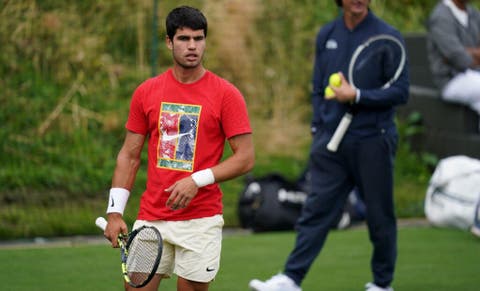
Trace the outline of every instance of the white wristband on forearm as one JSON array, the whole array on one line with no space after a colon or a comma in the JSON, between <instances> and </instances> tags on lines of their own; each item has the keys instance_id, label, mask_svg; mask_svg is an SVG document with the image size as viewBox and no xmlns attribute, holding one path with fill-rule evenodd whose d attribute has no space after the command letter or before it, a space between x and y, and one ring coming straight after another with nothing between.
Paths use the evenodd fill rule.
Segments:
<instances>
[{"instance_id":1,"label":"white wristband on forearm","mask_svg":"<svg viewBox=\"0 0 480 291\"><path fill-rule=\"evenodd\" d=\"M121 188L111 188L110 191L109 196L109 200L107 209L106 213L119 213L123 215L130 193L127 189Z\"/></svg>"},{"instance_id":2,"label":"white wristband on forearm","mask_svg":"<svg viewBox=\"0 0 480 291\"><path fill-rule=\"evenodd\" d=\"M215 178L213 174L213 171L209 168L204 170L198 171L192 174L191 176L197 186L197 187L201 187L215 183Z\"/></svg>"}]
</instances>

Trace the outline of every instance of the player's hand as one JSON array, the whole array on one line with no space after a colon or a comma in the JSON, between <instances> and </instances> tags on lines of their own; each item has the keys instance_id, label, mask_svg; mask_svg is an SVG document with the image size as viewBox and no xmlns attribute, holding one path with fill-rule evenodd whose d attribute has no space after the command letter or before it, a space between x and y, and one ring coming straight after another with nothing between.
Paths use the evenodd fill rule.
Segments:
<instances>
[{"instance_id":1,"label":"player's hand","mask_svg":"<svg viewBox=\"0 0 480 291\"><path fill-rule=\"evenodd\" d=\"M173 210L175 210L187 207L191 201L196 195L198 192L198 188L193 179L189 176L176 182L164 191L171 193L165 205Z\"/></svg>"},{"instance_id":2,"label":"player's hand","mask_svg":"<svg viewBox=\"0 0 480 291\"><path fill-rule=\"evenodd\" d=\"M120 234L127 234L128 232L128 228L126 224L123 219L122 215L119 213L109 213L107 219L108 222L104 232L104 236L112 243L112 247L114 248L118 248L119 247L117 239Z\"/></svg>"},{"instance_id":3,"label":"player's hand","mask_svg":"<svg viewBox=\"0 0 480 291\"><path fill-rule=\"evenodd\" d=\"M339 87L331 86L331 88L335 93L335 99L339 102L344 103L351 102L355 102L356 96L356 92L355 88L351 85L349 83L341 72L339 72L340 77L341 79L341 83Z\"/></svg>"}]
</instances>

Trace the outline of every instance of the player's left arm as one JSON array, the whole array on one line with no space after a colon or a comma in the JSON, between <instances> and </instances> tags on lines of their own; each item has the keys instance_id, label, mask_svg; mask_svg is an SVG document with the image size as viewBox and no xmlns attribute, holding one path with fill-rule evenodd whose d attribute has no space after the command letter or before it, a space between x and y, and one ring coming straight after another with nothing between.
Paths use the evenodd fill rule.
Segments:
<instances>
[{"instance_id":1,"label":"player's left arm","mask_svg":"<svg viewBox=\"0 0 480 291\"><path fill-rule=\"evenodd\" d=\"M221 182L235 178L248 172L253 168L255 160L254 151L253 139L251 133L232 136L228 141L233 154L222 162L215 166L211 168L215 178L215 182Z\"/></svg>"},{"instance_id":2,"label":"player's left arm","mask_svg":"<svg viewBox=\"0 0 480 291\"><path fill-rule=\"evenodd\" d=\"M208 183L217 183L232 179L248 172L253 168L255 159L254 154L254 148L252 134L249 133L232 136L228 141L233 153L232 155L217 165L209 169L205 170L211 175ZM187 207L188 205L197 193L199 188L205 185L198 185L192 176L188 176L176 182L164 191L171 193L166 203L167 206L174 210Z\"/></svg>"}]
</instances>

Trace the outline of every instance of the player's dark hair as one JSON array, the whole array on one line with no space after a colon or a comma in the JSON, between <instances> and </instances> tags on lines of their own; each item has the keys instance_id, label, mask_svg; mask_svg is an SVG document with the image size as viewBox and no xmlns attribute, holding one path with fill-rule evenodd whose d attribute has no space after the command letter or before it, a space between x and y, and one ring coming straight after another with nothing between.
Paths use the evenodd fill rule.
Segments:
<instances>
[{"instance_id":1,"label":"player's dark hair","mask_svg":"<svg viewBox=\"0 0 480 291\"><path fill-rule=\"evenodd\" d=\"M338 7L342 7L342 0L335 0L336 3Z\"/></svg>"},{"instance_id":2,"label":"player's dark hair","mask_svg":"<svg viewBox=\"0 0 480 291\"><path fill-rule=\"evenodd\" d=\"M193 7L187 6L181 6L172 10L168 15L166 19L166 25L167 35L172 41L176 32L180 28L189 28L193 30L198 30L203 29L205 37L207 36L207 29L208 27L206 18L201 11Z\"/></svg>"}]
</instances>

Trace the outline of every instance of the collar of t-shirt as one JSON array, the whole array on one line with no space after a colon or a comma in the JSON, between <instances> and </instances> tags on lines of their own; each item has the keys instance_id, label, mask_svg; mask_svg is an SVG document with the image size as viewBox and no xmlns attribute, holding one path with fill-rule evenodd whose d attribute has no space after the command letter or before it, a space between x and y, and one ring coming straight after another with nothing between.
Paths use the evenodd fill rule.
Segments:
<instances>
[{"instance_id":1,"label":"collar of t-shirt","mask_svg":"<svg viewBox=\"0 0 480 291\"><path fill-rule=\"evenodd\" d=\"M461 24L465 27L469 26L468 25L468 16L467 12L460 9L454 4L452 0L444 0L443 2L452 12L454 16L459 22Z\"/></svg>"}]
</instances>

